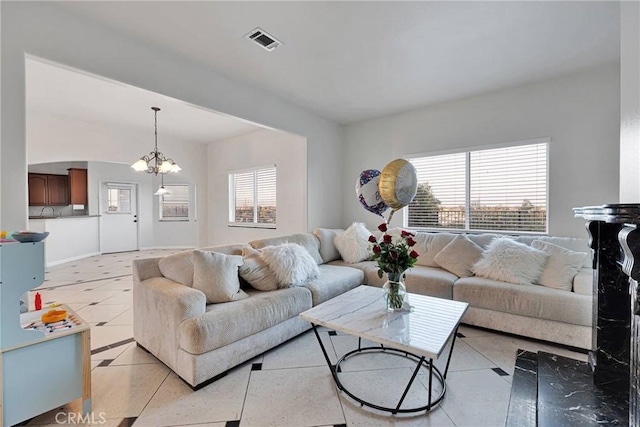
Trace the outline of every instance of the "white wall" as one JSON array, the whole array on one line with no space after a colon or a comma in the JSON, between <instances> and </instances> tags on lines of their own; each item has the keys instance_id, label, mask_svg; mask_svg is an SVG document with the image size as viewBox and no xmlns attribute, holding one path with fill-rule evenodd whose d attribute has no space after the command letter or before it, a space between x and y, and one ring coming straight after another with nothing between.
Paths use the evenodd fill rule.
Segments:
<instances>
[{"instance_id":1,"label":"white wall","mask_svg":"<svg viewBox=\"0 0 640 427\"><path fill-rule=\"evenodd\" d=\"M342 131L341 127L304 110L267 92L223 76L211 70L175 54L75 17L47 2L1 2L2 69L1 82L1 118L0 175L2 200L12 200L12 204L2 203L0 210L0 229L23 229L27 222L27 162L25 126L25 53L29 54L198 105L278 129L307 137L308 203L308 230L320 226L330 227L341 225L340 209L326 209L328 205L341 198L343 187L340 172L342 168L341 145ZM118 147L104 146L102 151L112 154Z\"/></svg>"},{"instance_id":2,"label":"white wall","mask_svg":"<svg viewBox=\"0 0 640 427\"><path fill-rule=\"evenodd\" d=\"M99 215L99 183L108 181L113 182L130 182L138 184L139 192L139 206L140 248L161 247L192 247L200 245L200 236L207 236L207 222L159 222L159 197L152 195L160 185L160 177L134 171L130 166L132 162L153 148L153 136L151 127L148 133L118 128L106 127L65 117L43 116L33 112L28 118L27 153L28 163L59 162L70 165L69 161L88 161L88 202L90 215ZM207 150L205 145L173 140L169 137L162 136L161 150L176 160L184 169L178 173L165 176L165 184L177 183L190 185L201 193L195 197L205 198L207 189L206 154ZM202 205L199 217L207 217ZM38 167L29 165L30 170ZM141 145L140 140L148 143Z\"/></svg>"},{"instance_id":3,"label":"white wall","mask_svg":"<svg viewBox=\"0 0 640 427\"><path fill-rule=\"evenodd\" d=\"M382 169L389 161L407 155L473 147L550 136L549 189L549 231L550 235L586 237L583 221L573 218L572 207L618 202L619 134L619 69L616 64L593 69L579 74L496 92L387 117L371 120L348 126L345 131L347 144L343 177L344 182L353 184L361 171L367 169ZM355 220L365 222L371 229L380 222L380 218L364 210L356 199L354 191L346 191L343 197L345 225ZM392 222L400 226L403 212L398 212Z\"/></svg>"},{"instance_id":4,"label":"white wall","mask_svg":"<svg viewBox=\"0 0 640 427\"><path fill-rule=\"evenodd\" d=\"M620 136L620 203L640 203L640 197L640 2L621 2L621 101Z\"/></svg>"},{"instance_id":5,"label":"white wall","mask_svg":"<svg viewBox=\"0 0 640 427\"><path fill-rule=\"evenodd\" d=\"M280 131L263 130L214 143L209 145L209 180L210 184L209 197L209 240L212 245L245 242L256 239L279 236L308 230L307 217L307 144L305 138ZM276 164L277 184L277 196L276 229L228 227L229 202L228 174L233 171L264 166Z\"/></svg>"}]
</instances>

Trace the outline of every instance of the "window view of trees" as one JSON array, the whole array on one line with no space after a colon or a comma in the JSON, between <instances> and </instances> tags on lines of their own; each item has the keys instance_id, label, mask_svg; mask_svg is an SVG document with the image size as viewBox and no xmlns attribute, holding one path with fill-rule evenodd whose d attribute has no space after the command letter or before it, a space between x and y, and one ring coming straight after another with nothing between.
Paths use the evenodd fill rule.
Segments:
<instances>
[{"instance_id":1,"label":"window view of trees","mask_svg":"<svg viewBox=\"0 0 640 427\"><path fill-rule=\"evenodd\" d=\"M229 222L234 223L247 224L276 225L276 167L269 167L238 173L229 173L230 193L230 203L231 207Z\"/></svg>"},{"instance_id":2,"label":"window view of trees","mask_svg":"<svg viewBox=\"0 0 640 427\"><path fill-rule=\"evenodd\" d=\"M419 183L416 196L408 208L406 226L416 228L440 228L470 230L518 231L543 233L547 231L547 189L546 185L547 165L547 143L534 144L410 159L416 168Z\"/></svg>"}]
</instances>

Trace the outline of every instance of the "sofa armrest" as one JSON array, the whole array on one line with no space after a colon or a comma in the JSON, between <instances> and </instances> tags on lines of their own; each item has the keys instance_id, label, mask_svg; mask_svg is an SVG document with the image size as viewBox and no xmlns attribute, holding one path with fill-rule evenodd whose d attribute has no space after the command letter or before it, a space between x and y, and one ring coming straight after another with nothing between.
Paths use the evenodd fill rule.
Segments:
<instances>
[{"instance_id":1,"label":"sofa armrest","mask_svg":"<svg viewBox=\"0 0 640 427\"><path fill-rule=\"evenodd\" d=\"M160 256L156 258L136 259L132 261L133 275L133 280L138 283L153 277L163 277L163 276L159 268L159 262L162 258Z\"/></svg>"},{"instance_id":2,"label":"sofa armrest","mask_svg":"<svg viewBox=\"0 0 640 427\"><path fill-rule=\"evenodd\" d=\"M582 268L573 279L573 289L574 293L582 295L593 295L593 274L594 270L590 268Z\"/></svg>"},{"instance_id":3,"label":"sofa armrest","mask_svg":"<svg viewBox=\"0 0 640 427\"><path fill-rule=\"evenodd\" d=\"M133 289L133 308L134 320L133 325L134 339L140 344L170 367L176 371L177 354L179 347L179 335L180 325L184 320L204 314L206 310L206 298L203 292L180 284L163 277L154 277L140 282L134 280Z\"/></svg>"}]
</instances>

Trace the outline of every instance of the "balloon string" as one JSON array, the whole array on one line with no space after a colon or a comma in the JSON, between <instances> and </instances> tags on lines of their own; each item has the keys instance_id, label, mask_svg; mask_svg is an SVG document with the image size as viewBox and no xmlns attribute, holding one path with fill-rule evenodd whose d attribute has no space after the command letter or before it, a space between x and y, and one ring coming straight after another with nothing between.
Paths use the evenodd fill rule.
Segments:
<instances>
[{"instance_id":1,"label":"balloon string","mask_svg":"<svg viewBox=\"0 0 640 427\"><path fill-rule=\"evenodd\" d=\"M394 209L392 209L387 220L387 224L390 224L392 218L394 213L395 213L396 210Z\"/></svg>"}]
</instances>

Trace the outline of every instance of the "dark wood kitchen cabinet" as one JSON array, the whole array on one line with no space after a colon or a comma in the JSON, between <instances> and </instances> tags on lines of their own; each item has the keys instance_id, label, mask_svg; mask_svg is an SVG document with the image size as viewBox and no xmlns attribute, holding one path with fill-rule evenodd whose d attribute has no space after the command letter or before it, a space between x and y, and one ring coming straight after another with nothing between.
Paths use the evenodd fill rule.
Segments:
<instances>
[{"instance_id":1,"label":"dark wood kitchen cabinet","mask_svg":"<svg viewBox=\"0 0 640 427\"><path fill-rule=\"evenodd\" d=\"M68 177L69 183L70 203L78 205L87 205L88 201L87 188L87 169L70 168Z\"/></svg>"},{"instance_id":2,"label":"dark wood kitchen cabinet","mask_svg":"<svg viewBox=\"0 0 640 427\"><path fill-rule=\"evenodd\" d=\"M67 175L38 174L28 173L29 201L29 206L64 206L69 205L69 183Z\"/></svg>"}]
</instances>

